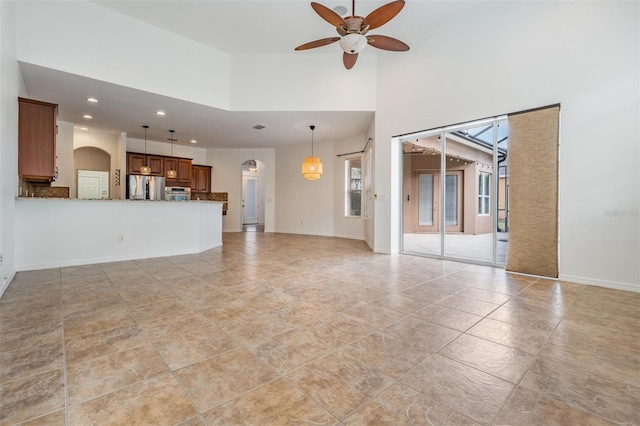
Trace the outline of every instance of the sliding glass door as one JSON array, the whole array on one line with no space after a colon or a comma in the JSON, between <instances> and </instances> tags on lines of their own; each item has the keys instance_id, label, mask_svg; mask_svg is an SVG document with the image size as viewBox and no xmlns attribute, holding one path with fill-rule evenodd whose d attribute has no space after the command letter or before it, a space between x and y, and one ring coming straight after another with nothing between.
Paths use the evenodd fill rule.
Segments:
<instances>
[{"instance_id":1,"label":"sliding glass door","mask_svg":"<svg viewBox=\"0 0 640 426\"><path fill-rule=\"evenodd\" d=\"M508 237L508 169L507 162L508 140L508 124L505 117L444 128L407 137L402 143L403 161L403 252L503 266L505 262Z\"/></svg>"}]
</instances>

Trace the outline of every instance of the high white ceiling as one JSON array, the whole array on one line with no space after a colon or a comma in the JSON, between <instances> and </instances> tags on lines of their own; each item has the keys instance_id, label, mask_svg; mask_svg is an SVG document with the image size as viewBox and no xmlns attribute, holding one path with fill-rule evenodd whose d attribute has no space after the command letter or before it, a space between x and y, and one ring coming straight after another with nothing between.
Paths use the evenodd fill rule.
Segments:
<instances>
[{"instance_id":1,"label":"high white ceiling","mask_svg":"<svg viewBox=\"0 0 640 426\"><path fill-rule=\"evenodd\" d=\"M103 131L126 132L129 137L143 138L142 123L150 125L148 139L162 141L168 138L167 128L175 128L178 144L189 145L190 139L197 139L199 148L267 148L309 142L309 124L316 124L315 140L333 140L363 134L373 119L373 111L347 112L231 112L112 84L21 62L21 71L30 97L59 104L59 120L84 125L82 115L93 111L95 118L86 122L87 127ZM250 1L242 0L225 1L215 0L157 0L139 1L95 0L94 3L231 54L238 53L291 53L297 45L310 41L336 35L335 29L316 14L308 1L298 0L279 1L261 0ZM404 10L390 22L371 33L393 36L411 45L428 42L427 30L433 23L451 16L478 3L417 0L408 0ZM364 16L388 1L357 0L356 14ZM169 117L160 117L148 122L150 108L180 111ZM329 8L344 6L351 13L351 1L319 1ZM318 49L336 49L336 66L342 66L338 44ZM88 93L100 99L99 104L87 104L84 100ZM259 131L252 128L259 123L267 127ZM378 54L396 54L371 49Z\"/></svg>"}]
</instances>

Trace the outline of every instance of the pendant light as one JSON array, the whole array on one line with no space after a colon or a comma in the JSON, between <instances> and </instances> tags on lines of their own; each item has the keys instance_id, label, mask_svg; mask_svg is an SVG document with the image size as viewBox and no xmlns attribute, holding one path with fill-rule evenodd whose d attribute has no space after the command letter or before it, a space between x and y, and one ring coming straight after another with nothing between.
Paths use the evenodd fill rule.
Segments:
<instances>
[{"instance_id":1,"label":"pendant light","mask_svg":"<svg viewBox=\"0 0 640 426\"><path fill-rule=\"evenodd\" d=\"M145 143L144 148L144 152L145 154L144 159L144 163L145 164L140 167L140 173L143 175L150 175L151 173L151 167L148 166L147 163L146 147L147 143L147 129L150 127L147 125L146 125L141 126L145 129L144 132Z\"/></svg>"},{"instance_id":2,"label":"pendant light","mask_svg":"<svg viewBox=\"0 0 640 426\"><path fill-rule=\"evenodd\" d=\"M323 167L319 157L315 157L313 154L313 132L316 126L312 125L310 126L311 132L311 156L305 158L302 164L302 174L306 180L318 180L323 172Z\"/></svg>"},{"instance_id":3,"label":"pendant light","mask_svg":"<svg viewBox=\"0 0 640 426\"><path fill-rule=\"evenodd\" d=\"M177 178L178 173L177 172L174 168L171 168L171 169L167 171L166 177L170 179L174 179ZM177 140L175 139L174 138L174 134L175 130L169 130L170 134L171 132L171 136L169 139L171 143L171 157L173 157L173 142Z\"/></svg>"}]
</instances>

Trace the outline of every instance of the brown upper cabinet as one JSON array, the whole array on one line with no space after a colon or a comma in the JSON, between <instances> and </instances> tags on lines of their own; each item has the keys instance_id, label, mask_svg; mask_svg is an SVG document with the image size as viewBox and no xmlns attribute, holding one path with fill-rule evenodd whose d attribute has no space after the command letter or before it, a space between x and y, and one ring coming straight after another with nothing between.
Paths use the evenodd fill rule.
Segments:
<instances>
[{"instance_id":1,"label":"brown upper cabinet","mask_svg":"<svg viewBox=\"0 0 640 426\"><path fill-rule=\"evenodd\" d=\"M127 153L127 174L133 175L140 174L140 169L145 163L145 155L136 153Z\"/></svg>"},{"instance_id":2,"label":"brown upper cabinet","mask_svg":"<svg viewBox=\"0 0 640 426\"><path fill-rule=\"evenodd\" d=\"M18 146L18 173L25 181L34 182L50 182L54 179L56 171L55 163L56 157L56 138L57 128L56 124L57 110L56 104L22 98L18 98L19 107Z\"/></svg>"},{"instance_id":3,"label":"brown upper cabinet","mask_svg":"<svg viewBox=\"0 0 640 426\"><path fill-rule=\"evenodd\" d=\"M192 160L183 158L171 157L164 157L164 167L165 175L168 170L173 169L177 171L177 178L172 178L166 177L166 185L171 186L181 186L188 187L191 183L191 170Z\"/></svg>"},{"instance_id":4,"label":"brown upper cabinet","mask_svg":"<svg viewBox=\"0 0 640 426\"><path fill-rule=\"evenodd\" d=\"M136 175L140 175L140 167L146 163L151 169L151 176L164 176L164 172L165 168L164 163L164 156L148 155L137 153L127 152L127 174Z\"/></svg>"},{"instance_id":5,"label":"brown upper cabinet","mask_svg":"<svg viewBox=\"0 0 640 426\"><path fill-rule=\"evenodd\" d=\"M185 186L189 186L191 182L192 160L188 159L179 159L178 170L178 181L182 182L186 184Z\"/></svg>"},{"instance_id":6,"label":"brown upper cabinet","mask_svg":"<svg viewBox=\"0 0 640 426\"><path fill-rule=\"evenodd\" d=\"M164 168L165 174L170 170L178 170L178 161L179 159L175 157L165 157L164 160ZM171 182L175 182L179 178L169 178L168 176L164 176L166 177L166 181L167 183Z\"/></svg>"},{"instance_id":7,"label":"brown upper cabinet","mask_svg":"<svg viewBox=\"0 0 640 426\"><path fill-rule=\"evenodd\" d=\"M147 164L151 169L151 176L164 176L164 158L161 156L151 155L147 155Z\"/></svg>"},{"instance_id":8,"label":"brown upper cabinet","mask_svg":"<svg viewBox=\"0 0 640 426\"><path fill-rule=\"evenodd\" d=\"M191 188L192 192L204 192L208 193L211 192L211 173L212 167L210 166L193 165L191 169L192 176L191 177Z\"/></svg>"}]
</instances>

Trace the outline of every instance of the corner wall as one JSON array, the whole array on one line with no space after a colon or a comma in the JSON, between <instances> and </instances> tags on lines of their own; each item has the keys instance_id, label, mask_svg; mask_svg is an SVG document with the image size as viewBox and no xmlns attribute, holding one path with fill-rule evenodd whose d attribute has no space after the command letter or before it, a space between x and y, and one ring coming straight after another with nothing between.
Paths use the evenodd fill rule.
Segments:
<instances>
[{"instance_id":1,"label":"corner wall","mask_svg":"<svg viewBox=\"0 0 640 426\"><path fill-rule=\"evenodd\" d=\"M0 1L0 170L2 176L0 183L0 254L2 258L0 262L0 297L15 275L16 269L15 242L16 242L15 223L16 209L15 204L18 182L17 160L18 120L18 111L17 96L27 97L21 75L19 71L16 57L16 2Z\"/></svg>"}]
</instances>

